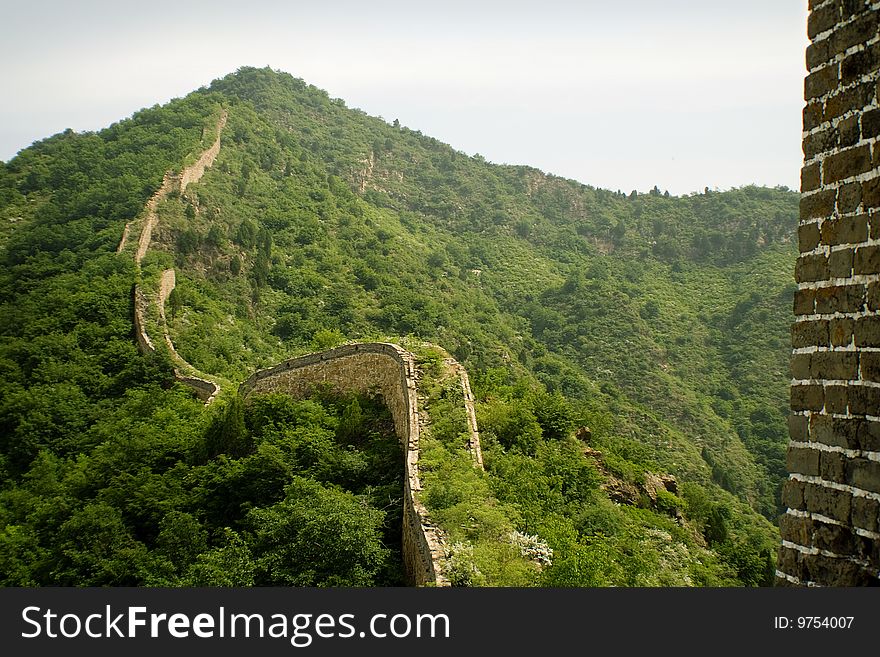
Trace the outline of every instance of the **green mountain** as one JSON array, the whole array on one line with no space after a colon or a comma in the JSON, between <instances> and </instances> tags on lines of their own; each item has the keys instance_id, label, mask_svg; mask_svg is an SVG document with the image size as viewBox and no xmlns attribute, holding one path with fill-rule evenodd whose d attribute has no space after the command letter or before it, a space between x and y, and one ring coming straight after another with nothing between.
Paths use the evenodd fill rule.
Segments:
<instances>
[{"instance_id":1,"label":"green mountain","mask_svg":"<svg viewBox=\"0 0 880 657\"><path fill-rule=\"evenodd\" d=\"M570 585L751 585L771 583L786 440L788 333L798 196L788 189L752 187L680 197L606 191L524 167L491 164L398 124L370 116L289 75L265 69L243 69L185 97L138 113L97 133L61 133L31 146L0 167L0 577L6 585L391 584L401 581L392 525L400 519L391 491L397 485L384 410L365 398L267 399L243 409L231 385L286 358L350 340L406 339L440 344L469 370L476 400L486 473L453 467L451 456L427 460L439 475L424 501L454 542L453 581L463 584ZM154 282L173 267L177 286L168 301L167 324L178 354L195 368L224 382L224 393L208 409L174 378L168 354L139 355L133 337L131 292L134 281ZM179 171L213 142L220 113L228 115L217 158L199 181L159 200L152 244L138 269L130 254L116 252L126 224L139 217L167 171ZM552 563L536 569L507 565L500 526L552 548ZM307 537L326 543L311 561L296 560L289 546ZM352 519L338 532L331 518Z\"/></svg>"}]
</instances>

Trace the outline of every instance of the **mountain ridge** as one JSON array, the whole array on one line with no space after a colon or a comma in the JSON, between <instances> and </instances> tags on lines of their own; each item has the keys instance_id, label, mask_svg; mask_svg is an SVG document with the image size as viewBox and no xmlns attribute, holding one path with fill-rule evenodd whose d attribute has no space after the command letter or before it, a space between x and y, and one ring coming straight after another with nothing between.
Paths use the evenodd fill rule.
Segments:
<instances>
[{"instance_id":1,"label":"mountain ridge","mask_svg":"<svg viewBox=\"0 0 880 657\"><path fill-rule=\"evenodd\" d=\"M442 344L472 371L488 475L485 481L519 531L545 537L561 560L547 572L548 582L578 582L572 560L589 560L592 583L756 582L776 531L749 507L774 518L784 465L787 318L777 301L789 293L797 196L781 189L749 188L681 197L652 193L627 197L520 167L493 165L460 154L430 138L350 109L290 76L264 69L243 69L163 108L152 109L97 135L61 135L39 143L5 165L0 180L3 219L22 216L4 246L3 300L7 307L38 308L46 303L13 291L12 281L57 286L57 275L33 277L47 263L62 273L73 262L105 262L99 254L113 252L127 222L147 200L152 183L130 185L135 192L117 201L120 177L107 164L88 169L78 192L61 169L123 139L162 142L157 124L178 137L175 148L140 148L140 158L162 152L143 180L157 181L203 138L205 122L220 102L228 109L227 139L212 168L182 196L157 204L160 226L142 268L147 279L173 267L178 283L169 300L169 332L182 357L203 371L240 381L253 369L345 340L407 334ZM578 424L589 425L606 469L635 485L650 472L673 472L683 484L680 496L664 502L685 511L685 525L668 525L656 508L617 509L593 488L590 462L568 433ZM2 415L10 436L25 435L36 452L7 444L7 488L41 448L63 455L53 434L28 433L30 412L16 400ZM3 326L12 400L31 398L42 386L26 368L19 336L49 320ZM435 514L454 515L460 491L451 490L433 499ZM110 416L99 414L76 431L87 437ZM512 485L529 469L541 493ZM65 249L87 224L97 229L74 250ZM144 385L118 374L118 390ZM660 557L666 534L677 556ZM564 465L569 474L554 484L553 469ZM124 281L126 266L106 263ZM701 572L698 561L716 564Z\"/></svg>"}]
</instances>

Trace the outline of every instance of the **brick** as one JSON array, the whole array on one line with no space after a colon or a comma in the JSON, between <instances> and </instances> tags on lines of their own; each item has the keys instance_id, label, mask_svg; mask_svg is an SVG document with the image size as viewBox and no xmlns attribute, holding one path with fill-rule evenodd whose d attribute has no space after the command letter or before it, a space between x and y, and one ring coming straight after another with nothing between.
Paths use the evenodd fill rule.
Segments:
<instances>
[{"instance_id":1,"label":"brick","mask_svg":"<svg viewBox=\"0 0 880 657\"><path fill-rule=\"evenodd\" d=\"M779 523L780 535L787 540L800 545L804 545L809 544L812 524L809 518L795 516L788 514L783 514L779 519Z\"/></svg>"},{"instance_id":2,"label":"brick","mask_svg":"<svg viewBox=\"0 0 880 657\"><path fill-rule=\"evenodd\" d=\"M849 84L865 75L871 73L880 67L880 46L876 43L848 56L843 60L840 66L840 78L844 84ZM876 35L876 23L872 26Z\"/></svg>"},{"instance_id":3,"label":"brick","mask_svg":"<svg viewBox=\"0 0 880 657\"><path fill-rule=\"evenodd\" d=\"M790 509L801 510L805 509L804 496L804 490L806 485L802 482L791 480L786 480L783 484L781 497L783 505Z\"/></svg>"},{"instance_id":4,"label":"brick","mask_svg":"<svg viewBox=\"0 0 880 657\"><path fill-rule=\"evenodd\" d=\"M869 216L869 239L880 239L880 213L876 212L872 212ZM877 148L878 153L880 153L880 148Z\"/></svg>"},{"instance_id":5,"label":"brick","mask_svg":"<svg viewBox=\"0 0 880 657\"><path fill-rule=\"evenodd\" d=\"M798 239L799 249L801 253L814 250L818 246L820 239L820 234L819 225L813 221L813 223L803 224L798 227Z\"/></svg>"},{"instance_id":6,"label":"brick","mask_svg":"<svg viewBox=\"0 0 880 657\"><path fill-rule=\"evenodd\" d=\"M864 451L880 451L880 421L865 419L854 419L853 424L852 437L847 436L848 442L852 442L854 445L853 449L860 449Z\"/></svg>"},{"instance_id":7,"label":"brick","mask_svg":"<svg viewBox=\"0 0 880 657\"><path fill-rule=\"evenodd\" d=\"M822 153L826 153L840 147L839 131L835 128L827 128L827 129L808 135L803 139L802 146L805 159L811 159L817 155Z\"/></svg>"},{"instance_id":8,"label":"brick","mask_svg":"<svg viewBox=\"0 0 880 657\"><path fill-rule=\"evenodd\" d=\"M829 321L829 332L830 344L835 347L847 346L852 343L854 327L854 320L847 318L834 318Z\"/></svg>"},{"instance_id":9,"label":"brick","mask_svg":"<svg viewBox=\"0 0 880 657\"><path fill-rule=\"evenodd\" d=\"M880 309L880 283L874 282L868 285L866 293L866 306L868 310L876 311Z\"/></svg>"},{"instance_id":10,"label":"brick","mask_svg":"<svg viewBox=\"0 0 880 657\"><path fill-rule=\"evenodd\" d=\"M826 480L840 482L844 481L846 469L845 458L842 454L835 452L821 452L815 451L818 456L818 462L819 476Z\"/></svg>"},{"instance_id":11,"label":"brick","mask_svg":"<svg viewBox=\"0 0 880 657\"><path fill-rule=\"evenodd\" d=\"M832 252L828 257L828 268L830 276L834 278L848 278L852 276L853 256L853 249L843 249Z\"/></svg>"},{"instance_id":12,"label":"brick","mask_svg":"<svg viewBox=\"0 0 880 657\"><path fill-rule=\"evenodd\" d=\"M837 128L839 137L839 147L844 148L856 145L860 140L860 134L859 115L854 115L840 122Z\"/></svg>"},{"instance_id":13,"label":"brick","mask_svg":"<svg viewBox=\"0 0 880 657\"><path fill-rule=\"evenodd\" d=\"M873 274L880 273L880 245L858 247L855 252L853 269L855 274Z\"/></svg>"},{"instance_id":14,"label":"brick","mask_svg":"<svg viewBox=\"0 0 880 657\"><path fill-rule=\"evenodd\" d=\"M792 325L792 346L796 348L812 346L829 346L830 342L829 337L829 320L817 320L815 321L807 321L797 322Z\"/></svg>"},{"instance_id":15,"label":"brick","mask_svg":"<svg viewBox=\"0 0 880 657\"><path fill-rule=\"evenodd\" d=\"M849 460L847 464L847 483L857 488L872 492L880 492L880 462L862 458L855 458Z\"/></svg>"},{"instance_id":16,"label":"brick","mask_svg":"<svg viewBox=\"0 0 880 657\"><path fill-rule=\"evenodd\" d=\"M831 41L826 39L809 45L806 49L805 56L805 62L808 71L813 70L830 60L832 56L830 51L831 47Z\"/></svg>"},{"instance_id":17,"label":"brick","mask_svg":"<svg viewBox=\"0 0 880 657\"><path fill-rule=\"evenodd\" d=\"M824 106L823 120L829 121L852 110L859 110L869 104L876 91L876 86L869 81L839 92L831 96L825 101Z\"/></svg>"},{"instance_id":18,"label":"brick","mask_svg":"<svg viewBox=\"0 0 880 657\"><path fill-rule=\"evenodd\" d=\"M833 414L846 414L848 405L848 388L843 385L829 385L824 388L824 409L826 413Z\"/></svg>"},{"instance_id":19,"label":"brick","mask_svg":"<svg viewBox=\"0 0 880 657\"><path fill-rule=\"evenodd\" d=\"M859 369L859 363L858 354L854 352L841 352L827 351L812 353L809 365L810 377L802 377L805 378L839 380L857 380Z\"/></svg>"},{"instance_id":20,"label":"brick","mask_svg":"<svg viewBox=\"0 0 880 657\"><path fill-rule=\"evenodd\" d=\"M802 410L806 410L821 411L824 406L824 393L822 385L796 385L791 387L790 391L791 401L791 409L795 411Z\"/></svg>"},{"instance_id":21,"label":"brick","mask_svg":"<svg viewBox=\"0 0 880 657\"><path fill-rule=\"evenodd\" d=\"M793 311L795 315L807 315L815 313L815 307L816 291L807 289L803 289L801 290L796 290L794 296Z\"/></svg>"},{"instance_id":22,"label":"brick","mask_svg":"<svg viewBox=\"0 0 880 657\"><path fill-rule=\"evenodd\" d=\"M865 11L862 15L846 25L836 28L831 38L832 44L829 50L831 56L844 52L851 47L865 43L877 34L878 26L877 17L873 11ZM843 16L847 17L848 13L844 11ZM860 8L863 12L865 7Z\"/></svg>"},{"instance_id":23,"label":"brick","mask_svg":"<svg viewBox=\"0 0 880 657\"><path fill-rule=\"evenodd\" d=\"M847 313L854 313L863 309L865 302L865 286L861 284L820 288L814 293L815 302L814 307L817 314L830 314L838 312Z\"/></svg>"},{"instance_id":24,"label":"brick","mask_svg":"<svg viewBox=\"0 0 880 657\"><path fill-rule=\"evenodd\" d=\"M792 447L788 447L786 458L786 467L789 472L797 473L814 476L819 476L820 456L818 450Z\"/></svg>"},{"instance_id":25,"label":"brick","mask_svg":"<svg viewBox=\"0 0 880 657\"><path fill-rule=\"evenodd\" d=\"M823 161L823 183L829 184L869 171L872 167L870 147L866 144L857 147L844 150L829 156Z\"/></svg>"},{"instance_id":26,"label":"brick","mask_svg":"<svg viewBox=\"0 0 880 657\"><path fill-rule=\"evenodd\" d=\"M873 109L862 114L861 119L861 136L865 139L871 138L880 135L880 109Z\"/></svg>"},{"instance_id":27,"label":"brick","mask_svg":"<svg viewBox=\"0 0 880 657\"><path fill-rule=\"evenodd\" d=\"M814 101L805 106L802 113L803 117L803 129L806 131L811 130L822 123L823 119L823 105L821 101Z\"/></svg>"},{"instance_id":28,"label":"brick","mask_svg":"<svg viewBox=\"0 0 880 657\"><path fill-rule=\"evenodd\" d=\"M801 256L797 261L795 269L795 275L796 281L801 282L825 280L829 279L829 269L827 257L823 254Z\"/></svg>"},{"instance_id":29,"label":"brick","mask_svg":"<svg viewBox=\"0 0 880 657\"><path fill-rule=\"evenodd\" d=\"M852 501L851 521L853 526L874 532L877 532L880 527L880 502L873 499L862 497L854 497Z\"/></svg>"},{"instance_id":30,"label":"brick","mask_svg":"<svg viewBox=\"0 0 880 657\"><path fill-rule=\"evenodd\" d=\"M831 189L820 191L806 196L802 196L800 200L800 220L806 220L816 218L823 218L831 216L835 208L836 194L836 190Z\"/></svg>"},{"instance_id":31,"label":"brick","mask_svg":"<svg viewBox=\"0 0 880 657\"><path fill-rule=\"evenodd\" d=\"M849 443L845 434L841 430L845 431L847 427L842 427L838 426L838 420L827 415L814 414L810 418L810 438L811 442L816 442L831 446L848 447ZM853 438L854 444L857 444L856 439Z\"/></svg>"},{"instance_id":32,"label":"brick","mask_svg":"<svg viewBox=\"0 0 880 657\"><path fill-rule=\"evenodd\" d=\"M862 242L868 239L868 215L858 215L858 216L842 217L822 222L820 230L822 242L828 245L833 245L855 243Z\"/></svg>"},{"instance_id":33,"label":"brick","mask_svg":"<svg viewBox=\"0 0 880 657\"><path fill-rule=\"evenodd\" d=\"M857 210L861 202L861 184L858 182L853 182L841 186L838 190L837 197L837 208L840 213L848 213Z\"/></svg>"},{"instance_id":34,"label":"brick","mask_svg":"<svg viewBox=\"0 0 880 657\"><path fill-rule=\"evenodd\" d=\"M792 378L798 380L805 380L810 379L812 354L806 353L808 354L792 354L790 362L790 373Z\"/></svg>"},{"instance_id":35,"label":"brick","mask_svg":"<svg viewBox=\"0 0 880 657\"><path fill-rule=\"evenodd\" d=\"M807 510L812 513L818 513L842 522L848 522L851 509L851 495L836 490L813 484L807 484L804 490L804 501Z\"/></svg>"},{"instance_id":36,"label":"brick","mask_svg":"<svg viewBox=\"0 0 880 657\"><path fill-rule=\"evenodd\" d=\"M880 352L862 352L860 355L860 372L862 380L876 382L880 383Z\"/></svg>"},{"instance_id":37,"label":"brick","mask_svg":"<svg viewBox=\"0 0 880 657\"><path fill-rule=\"evenodd\" d=\"M811 523L810 531L813 545L819 549L831 552L835 554L849 555L857 553L858 548L858 539L849 528L835 524L828 524L815 521Z\"/></svg>"},{"instance_id":38,"label":"brick","mask_svg":"<svg viewBox=\"0 0 880 657\"><path fill-rule=\"evenodd\" d=\"M807 442L809 438L809 418L804 415L800 415L790 414L787 419L788 420L789 434L791 440L803 442Z\"/></svg>"},{"instance_id":39,"label":"brick","mask_svg":"<svg viewBox=\"0 0 880 657\"><path fill-rule=\"evenodd\" d=\"M880 206L880 177L863 182L862 185L862 201L865 208L874 208Z\"/></svg>"},{"instance_id":40,"label":"brick","mask_svg":"<svg viewBox=\"0 0 880 657\"><path fill-rule=\"evenodd\" d=\"M854 329L855 343L856 347L880 347L880 316L866 316L860 318L856 321Z\"/></svg>"},{"instance_id":41,"label":"brick","mask_svg":"<svg viewBox=\"0 0 880 657\"><path fill-rule=\"evenodd\" d=\"M850 413L860 415L880 415L880 388L864 386L851 386L849 389L849 409Z\"/></svg>"},{"instance_id":42,"label":"brick","mask_svg":"<svg viewBox=\"0 0 880 657\"><path fill-rule=\"evenodd\" d=\"M838 21L839 15L839 9L835 3L830 4L816 9L809 14L807 25L807 32L810 40L814 41L816 36L833 28Z\"/></svg>"},{"instance_id":43,"label":"brick","mask_svg":"<svg viewBox=\"0 0 880 657\"><path fill-rule=\"evenodd\" d=\"M821 172L820 163L817 162L806 166L801 169L801 192L807 192L815 190L819 188L821 183Z\"/></svg>"},{"instance_id":44,"label":"brick","mask_svg":"<svg viewBox=\"0 0 880 657\"><path fill-rule=\"evenodd\" d=\"M865 439L867 427L864 419L858 418L833 418L832 423L832 430L834 435L838 441L838 446L854 450L861 449Z\"/></svg>"}]
</instances>

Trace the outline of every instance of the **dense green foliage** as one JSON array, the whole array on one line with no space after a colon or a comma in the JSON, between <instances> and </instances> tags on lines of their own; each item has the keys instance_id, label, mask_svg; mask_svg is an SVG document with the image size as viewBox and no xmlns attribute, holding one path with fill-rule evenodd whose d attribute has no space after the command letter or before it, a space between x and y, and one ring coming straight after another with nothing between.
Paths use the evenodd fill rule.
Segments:
<instances>
[{"instance_id":1,"label":"dense green foliage","mask_svg":"<svg viewBox=\"0 0 880 657\"><path fill-rule=\"evenodd\" d=\"M787 333L797 196L786 189L747 188L681 197L603 191L523 167L492 165L406 128L353 110L303 82L269 70L245 69L164 107L146 110L97 134L64 133L28 148L0 169L0 370L0 423L3 531L0 558L9 583L110 583L156 581L183 583L231 572L229 582L258 581L270 571L286 583L389 582L387 524L347 450L306 465L303 449L264 437L246 421L213 427L200 405L172 386L168 362L138 355L131 339L130 296L134 265L114 252L125 220L135 217L167 169L178 169L210 133L221 104L230 110L219 157L201 181L160 206L161 226L143 266L146 274L175 266L179 284L168 304L171 333L180 354L201 370L234 381L298 352L384 335L418 336L446 347L472 374L485 446L487 474L456 465L457 452L443 449L458 430L438 425L424 453L426 472L441 472L425 503L449 526L476 527L452 538L460 544L463 582L554 585L766 583L776 537L773 526L784 467ZM322 529L321 519L350 504L353 494L374 500L350 535L368 535L359 571L334 574L265 547L284 538L291 547ZM246 468L262 468L281 485L224 525L199 501L185 468L203 469L219 481ZM610 478L639 488L650 472L675 474L680 490L637 504L614 504L603 489ZM135 552L160 561L163 541L181 533L207 537L196 545L167 547L193 556L183 567L125 569ZM551 567L523 563L504 539L513 532L541 537L554 551ZM129 497L144 487L181 500L133 504ZM318 441L338 419L307 423L304 445ZM107 554L91 554L75 541L90 531ZM591 456L571 433L582 424L591 428ZM278 399L269 423L283 423L286 411Z\"/></svg>"}]
</instances>

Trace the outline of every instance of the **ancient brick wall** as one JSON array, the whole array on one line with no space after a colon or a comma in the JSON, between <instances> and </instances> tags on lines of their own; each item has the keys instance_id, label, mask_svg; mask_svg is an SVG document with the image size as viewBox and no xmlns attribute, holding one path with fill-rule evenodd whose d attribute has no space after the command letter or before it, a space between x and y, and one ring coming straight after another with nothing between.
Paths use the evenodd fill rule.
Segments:
<instances>
[{"instance_id":1,"label":"ancient brick wall","mask_svg":"<svg viewBox=\"0 0 880 657\"><path fill-rule=\"evenodd\" d=\"M880 143L876 140L880 131L880 2L869 0L810 0L805 98L799 242L792 336L790 441L787 458L790 476L783 489L783 504L788 508L780 522L782 539L777 568L777 582L796 585L880 585Z\"/></svg>"},{"instance_id":2,"label":"ancient brick wall","mask_svg":"<svg viewBox=\"0 0 880 657\"><path fill-rule=\"evenodd\" d=\"M307 396L318 386L328 384L342 392L376 393L382 396L394 419L395 430L405 451L404 508L402 546L405 569L409 582L416 585L431 583L440 586L449 586L441 568L445 557L444 538L440 530L429 522L427 511L415 494L422 490L418 468L419 446L419 418L416 369L413 355L398 346L387 343L363 343L349 345L288 360L272 368L255 373L239 387L239 393L244 397L252 393L280 392L297 397ZM475 434L476 449L479 454L479 438Z\"/></svg>"},{"instance_id":3,"label":"ancient brick wall","mask_svg":"<svg viewBox=\"0 0 880 657\"><path fill-rule=\"evenodd\" d=\"M164 339L173 362L182 369L175 368L174 373L176 380L191 388L206 405L215 399L220 390L219 384L206 377L194 376L197 370L178 354L170 338L165 319L164 305L175 285L175 271L170 269L162 273L158 292L154 295L148 295L139 283L135 284L133 292L133 308L134 326L137 344L143 353L153 352L156 348L147 331L147 315L151 302L156 304ZM211 166L219 153L221 134L227 120L228 112L223 109L216 128L217 136L212 145L201 154L195 163L183 169L179 177L173 176L171 172L167 172L159 189L151 196L144 209L141 231L134 257L138 267L150 247L153 229L158 222L157 206L176 188L182 193L188 184L199 181L206 169ZM132 221L125 227L116 253L124 252Z\"/></svg>"}]
</instances>

